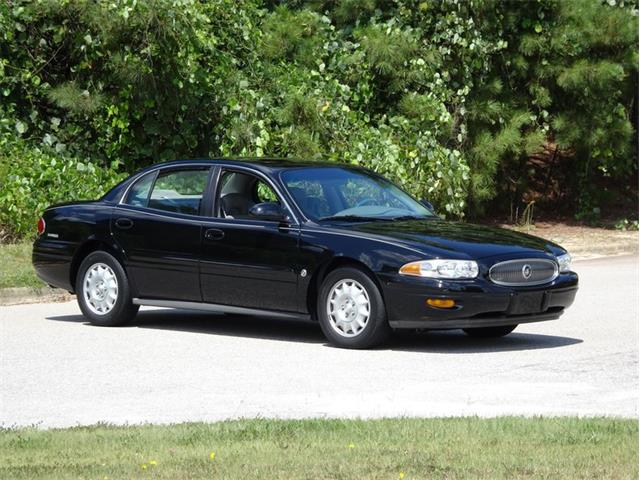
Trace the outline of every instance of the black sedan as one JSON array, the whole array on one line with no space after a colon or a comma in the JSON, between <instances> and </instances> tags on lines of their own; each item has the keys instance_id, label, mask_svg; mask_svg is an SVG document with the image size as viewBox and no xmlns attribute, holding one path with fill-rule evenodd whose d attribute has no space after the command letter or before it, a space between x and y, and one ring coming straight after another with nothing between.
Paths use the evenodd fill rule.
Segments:
<instances>
[{"instance_id":1,"label":"black sedan","mask_svg":"<svg viewBox=\"0 0 640 480\"><path fill-rule=\"evenodd\" d=\"M38 223L38 237L34 244L33 263L40 278L48 284L76 293L81 311L93 324L111 326L131 322L141 305L290 318L304 318L318 322L329 342L341 347L366 348L383 342L392 329L462 329L471 336L492 337L507 335L520 323L557 319L573 301L578 287L578 276L570 270L571 257L562 247L536 237L502 229L443 220L434 214L428 202L419 202L384 178L365 169L337 164L297 163L280 160L197 160L159 164L140 171L113 188L101 200L64 204L48 208Z\"/></svg>"}]
</instances>

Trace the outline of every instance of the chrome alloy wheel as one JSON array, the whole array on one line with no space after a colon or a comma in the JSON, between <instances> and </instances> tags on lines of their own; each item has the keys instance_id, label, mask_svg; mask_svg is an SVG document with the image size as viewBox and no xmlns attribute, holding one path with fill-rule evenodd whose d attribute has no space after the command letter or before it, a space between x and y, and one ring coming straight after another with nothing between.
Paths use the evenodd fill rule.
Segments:
<instances>
[{"instance_id":1,"label":"chrome alloy wheel","mask_svg":"<svg viewBox=\"0 0 640 480\"><path fill-rule=\"evenodd\" d=\"M116 276L112 268L103 263L95 263L85 273L83 284L83 294L87 307L94 313L98 315L104 315L108 313L113 309L118 297L118 284Z\"/></svg>"},{"instance_id":2,"label":"chrome alloy wheel","mask_svg":"<svg viewBox=\"0 0 640 480\"><path fill-rule=\"evenodd\" d=\"M354 337L360 334L366 326L371 313L371 306L368 294L365 288L357 281L350 279L342 279L335 284L331 289L327 299L326 307L330 325L335 332L344 337Z\"/></svg>"}]
</instances>

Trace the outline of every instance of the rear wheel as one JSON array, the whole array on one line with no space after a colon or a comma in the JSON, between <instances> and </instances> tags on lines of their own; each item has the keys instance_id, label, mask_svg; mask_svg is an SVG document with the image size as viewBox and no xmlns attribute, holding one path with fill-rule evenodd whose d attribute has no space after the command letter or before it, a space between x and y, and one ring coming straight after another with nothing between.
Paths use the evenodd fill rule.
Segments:
<instances>
[{"instance_id":1,"label":"rear wheel","mask_svg":"<svg viewBox=\"0 0 640 480\"><path fill-rule=\"evenodd\" d=\"M358 268L346 267L337 269L329 273L323 282L319 294L317 313L320 325L325 336L335 346L346 348L367 348L378 345L386 340L391 330L387 322L385 306L380 292L377 286L367 274Z\"/></svg>"},{"instance_id":2,"label":"rear wheel","mask_svg":"<svg viewBox=\"0 0 640 480\"><path fill-rule=\"evenodd\" d=\"M492 327L483 327L463 329L466 334L472 337L481 338L493 338L505 336L512 332L518 325L512 325Z\"/></svg>"},{"instance_id":3,"label":"rear wheel","mask_svg":"<svg viewBox=\"0 0 640 480\"><path fill-rule=\"evenodd\" d=\"M122 325L132 320L138 312L139 306L132 304L129 284L124 270L118 261L111 255L103 251L97 251L89 254L80 265L76 280L76 291L78 303L83 314L92 324L102 326L115 326Z\"/></svg>"}]
</instances>

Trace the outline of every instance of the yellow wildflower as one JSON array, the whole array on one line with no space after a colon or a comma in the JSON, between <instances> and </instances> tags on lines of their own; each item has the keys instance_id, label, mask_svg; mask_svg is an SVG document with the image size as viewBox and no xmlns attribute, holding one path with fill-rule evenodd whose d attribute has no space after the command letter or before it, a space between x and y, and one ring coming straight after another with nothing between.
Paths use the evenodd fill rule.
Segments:
<instances>
[{"instance_id":1,"label":"yellow wildflower","mask_svg":"<svg viewBox=\"0 0 640 480\"><path fill-rule=\"evenodd\" d=\"M404 472L400 472L399 474L399 478L400 480L404 479L405 475L405 473Z\"/></svg>"},{"instance_id":2,"label":"yellow wildflower","mask_svg":"<svg viewBox=\"0 0 640 480\"><path fill-rule=\"evenodd\" d=\"M351 443L348 445L348 448L352 449L355 448L355 444Z\"/></svg>"},{"instance_id":3,"label":"yellow wildflower","mask_svg":"<svg viewBox=\"0 0 640 480\"><path fill-rule=\"evenodd\" d=\"M149 465L155 466L157 465L157 461L155 460L151 460L150 462L149 460Z\"/></svg>"},{"instance_id":4,"label":"yellow wildflower","mask_svg":"<svg viewBox=\"0 0 640 480\"><path fill-rule=\"evenodd\" d=\"M215 460L215 454L216 456L215 452L211 452L209 456L210 460L213 460L211 461Z\"/></svg>"},{"instance_id":5,"label":"yellow wildflower","mask_svg":"<svg viewBox=\"0 0 640 480\"><path fill-rule=\"evenodd\" d=\"M146 465L148 464L142 464L141 467L143 470L146 470L148 466Z\"/></svg>"}]
</instances>

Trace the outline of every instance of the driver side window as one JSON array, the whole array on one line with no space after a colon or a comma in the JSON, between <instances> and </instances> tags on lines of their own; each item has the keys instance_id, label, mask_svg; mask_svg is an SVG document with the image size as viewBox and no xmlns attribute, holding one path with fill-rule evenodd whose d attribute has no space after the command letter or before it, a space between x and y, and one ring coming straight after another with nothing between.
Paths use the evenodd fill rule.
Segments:
<instances>
[{"instance_id":1,"label":"driver side window","mask_svg":"<svg viewBox=\"0 0 640 480\"><path fill-rule=\"evenodd\" d=\"M261 203L273 203L282 205L275 191L265 182L258 177L248 173L233 171L224 171L220 177L217 207L217 215L222 218L245 219L256 219L249 212L254 205Z\"/></svg>"},{"instance_id":2,"label":"driver side window","mask_svg":"<svg viewBox=\"0 0 640 480\"><path fill-rule=\"evenodd\" d=\"M274 190L267 184L261 180L258 180L255 185L254 190L254 196L258 201L258 203L264 203L268 202L280 204L280 202Z\"/></svg>"}]
</instances>

